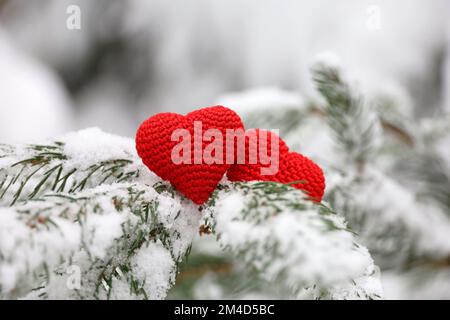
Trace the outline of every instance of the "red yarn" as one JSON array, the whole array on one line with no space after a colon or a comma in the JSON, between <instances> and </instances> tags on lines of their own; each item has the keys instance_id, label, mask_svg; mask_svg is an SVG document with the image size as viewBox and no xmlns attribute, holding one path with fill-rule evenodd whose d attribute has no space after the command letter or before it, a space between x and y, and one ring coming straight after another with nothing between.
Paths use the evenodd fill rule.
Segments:
<instances>
[{"instance_id":1,"label":"red yarn","mask_svg":"<svg viewBox=\"0 0 450 320\"><path fill-rule=\"evenodd\" d=\"M270 143L272 135L279 144L279 169L277 173L273 175L261 175L261 167L269 167L269 165L264 165L260 163L259 154L258 155L258 164L249 164L249 139L246 139L246 160L245 164L236 164L230 167L226 175L230 181L272 181L284 183L290 183L296 181L301 181L301 183L291 185L303 191L308 194L311 199L315 201L320 202L323 196L325 188L325 179L321 168L311 160L296 152L290 152L284 141L274 133L258 129L253 129L259 139L261 132L266 132L268 145L267 151L270 156Z\"/></svg>"},{"instance_id":2,"label":"red yarn","mask_svg":"<svg viewBox=\"0 0 450 320\"><path fill-rule=\"evenodd\" d=\"M233 111L222 106L216 106L200 109L189 113L185 116L173 113L162 113L154 115L143 122L136 133L136 148L145 165L162 179L167 180L180 192L197 204L202 204L207 201L223 176L230 166L225 160L226 152L223 153L224 161L220 164L205 164L203 160L201 164L194 164L194 121L201 121L203 131L213 128L220 130L223 136L226 137L226 129L243 129L243 125L239 116ZM175 129L187 129L191 135L191 164L176 164L172 162L171 156L172 150L179 142L171 140L171 135ZM211 142L202 142L202 153L205 148ZM223 150L226 150L226 139L223 139Z\"/></svg>"}]
</instances>

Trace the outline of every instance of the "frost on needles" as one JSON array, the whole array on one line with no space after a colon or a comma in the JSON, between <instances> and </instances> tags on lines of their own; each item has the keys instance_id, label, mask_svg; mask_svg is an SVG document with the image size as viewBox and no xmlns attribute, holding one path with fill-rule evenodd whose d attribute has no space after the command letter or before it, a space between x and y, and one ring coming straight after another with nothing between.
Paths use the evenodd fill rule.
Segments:
<instances>
[{"instance_id":1,"label":"frost on needles","mask_svg":"<svg viewBox=\"0 0 450 320\"><path fill-rule=\"evenodd\" d=\"M319 59L311 68L311 75L316 88L316 95L302 96L299 92L269 89L231 93L223 96L218 102L235 106L246 124L254 127L279 128L284 140L295 150L307 155L323 168L327 183L327 191L324 197L325 203L347 221L347 228L357 233L357 242L367 248L379 267L388 298L420 298L441 299L448 296L450 288L446 281L450 274L450 192L450 155L448 146L450 139L450 114L444 110L425 118L416 118L406 90L390 87L381 91L360 90L349 77L334 59ZM274 286L254 286L250 292L235 293L222 283L224 278L218 272L200 279L194 287L193 296L202 297L287 298L285 291L271 290ZM233 279L237 282L246 280L235 271Z\"/></svg>"},{"instance_id":2,"label":"frost on needles","mask_svg":"<svg viewBox=\"0 0 450 320\"><path fill-rule=\"evenodd\" d=\"M201 215L195 206L172 191L155 176L143 167L135 153L133 140L102 133L98 128L75 132L53 142L41 145L17 146L2 146L0 158L0 271L0 296L4 298L103 299L163 299L175 280L178 265L190 247L192 239L196 233ZM78 285L76 281L77 270L81 272Z\"/></svg>"},{"instance_id":3,"label":"frost on needles","mask_svg":"<svg viewBox=\"0 0 450 320\"><path fill-rule=\"evenodd\" d=\"M67 135L42 145L0 146L0 294L1 298L80 299L163 299L175 282L179 264L190 252L193 238L198 235L199 226L204 223L216 232L219 244L235 258L243 261L249 270L256 270L262 281L279 284L291 291L292 297L325 298L378 298L382 294L372 261L366 249L356 243L354 234L346 227L343 218L324 206L305 200L301 192L288 186L271 183L223 183L212 199L201 210L170 187L142 165L134 150L134 141L104 133L97 129L88 129Z\"/></svg>"}]
</instances>

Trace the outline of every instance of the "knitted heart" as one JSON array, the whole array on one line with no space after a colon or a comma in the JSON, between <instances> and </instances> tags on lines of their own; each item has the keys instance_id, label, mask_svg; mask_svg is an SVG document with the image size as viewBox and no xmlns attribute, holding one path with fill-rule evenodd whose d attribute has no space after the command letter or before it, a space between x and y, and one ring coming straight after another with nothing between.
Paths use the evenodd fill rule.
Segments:
<instances>
[{"instance_id":1,"label":"knitted heart","mask_svg":"<svg viewBox=\"0 0 450 320\"><path fill-rule=\"evenodd\" d=\"M207 142L196 134L202 143L194 146L194 121L200 121L203 133L209 129L218 129L225 138L227 129L243 129L243 125L239 116L233 111L222 106L217 106L200 109L189 113L185 116L173 113L162 113L154 115L143 122L136 133L136 149L144 164L161 178L168 181L180 192L197 204L202 204L208 199L231 164L226 164L226 157L224 150L223 154L223 161L219 164L207 164L202 157L200 163L196 162L193 156L202 154L211 142ZM176 129L183 129L191 135L185 139L191 144L191 164L173 162L172 151L179 141L172 141L171 136ZM226 150L226 139L223 139L223 149Z\"/></svg>"},{"instance_id":2,"label":"knitted heart","mask_svg":"<svg viewBox=\"0 0 450 320\"><path fill-rule=\"evenodd\" d=\"M323 196L325 187L325 181L323 173L320 167L308 158L296 152L290 152L284 141L275 134L271 132L258 129L252 129L247 132L245 147L245 164L236 164L231 166L226 175L230 181L272 181L284 183L290 183L296 181L302 181L299 183L291 185L306 192L312 200L320 202ZM249 150L251 150L251 144L249 147L250 133L256 135L259 149L260 136L263 142L264 140L263 133L267 139L267 154L272 159L271 144L272 140L279 145L278 151L274 149L274 157L279 156L279 169L277 173L270 175L261 175L261 168L269 167L269 164L262 164L259 152L256 164L249 164Z\"/></svg>"}]
</instances>

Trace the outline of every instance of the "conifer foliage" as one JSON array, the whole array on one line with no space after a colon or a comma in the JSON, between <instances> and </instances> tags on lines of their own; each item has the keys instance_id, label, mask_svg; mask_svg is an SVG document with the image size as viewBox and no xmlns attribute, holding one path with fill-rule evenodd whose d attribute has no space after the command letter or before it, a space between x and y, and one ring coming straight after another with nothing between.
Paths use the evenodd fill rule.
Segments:
<instances>
[{"instance_id":1,"label":"conifer foliage","mask_svg":"<svg viewBox=\"0 0 450 320\"><path fill-rule=\"evenodd\" d=\"M386 149L392 145L422 155L429 146L411 147L410 141L419 146L422 135L415 136L404 127L388 126L374 102L359 95L345 80L337 66L322 61L313 66L311 73L321 97L296 108L278 108L278 114L289 114L290 123L283 123L285 117L270 116L270 109L243 116L246 121L260 121L259 127L278 128L288 144L297 145L300 136L308 138L308 126L321 125L323 135L330 137L331 145L323 145L322 156L311 155L324 169L328 187L322 203L313 202L300 190L277 182L230 182L223 179L209 200L201 206L195 204L149 170L136 154L134 140L111 135L96 129L78 131L38 145L0 145L0 298L81 299L151 299L207 297L208 287L220 286L216 298L239 297L255 297L254 292L263 292L265 297L328 299L378 299L383 297L378 268L370 254L383 269L407 266L413 257L428 261L448 257L450 246L437 249L432 245L448 232L447 216L442 213L447 204L442 192L428 195L426 204L413 197L415 191L399 184L414 170L396 161L383 161L394 158ZM432 235L425 230L424 221L441 225ZM208 269L208 262L215 259L228 268ZM195 266L206 266L207 272L188 272ZM424 214L420 208L433 202L433 210ZM439 153L435 150L433 156L441 160ZM435 174L430 170L423 174Z\"/></svg>"}]
</instances>

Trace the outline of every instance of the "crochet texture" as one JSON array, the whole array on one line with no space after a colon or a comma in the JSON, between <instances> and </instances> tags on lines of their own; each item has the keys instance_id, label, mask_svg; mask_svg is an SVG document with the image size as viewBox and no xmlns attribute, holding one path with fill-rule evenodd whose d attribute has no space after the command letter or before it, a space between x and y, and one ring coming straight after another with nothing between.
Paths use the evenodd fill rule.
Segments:
<instances>
[{"instance_id":1,"label":"crochet texture","mask_svg":"<svg viewBox=\"0 0 450 320\"><path fill-rule=\"evenodd\" d=\"M303 190L312 200L320 202L323 196L325 188L325 179L321 168L310 159L296 152L290 152L284 141L272 132L258 129L252 129L247 132L245 150L245 164L236 164L230 167L226 175L230 181L271 181L283 183L289 183L298 181L300 182L292 185L293 187ZM260 148L260 136L263 142L266 136L267 153L270 159L279 156L279 169L277 173L272 175L261 175L261 168L270 166L265 159L261 159L259 152L257 152L257 164L250 164L249 158L250 154L251 146ZM278 152L275 150L272 158L271 144L272 138L278 145ZM250 143L252 135L256 137L257 143Z\"/></svg>"},{"instance_id":2,"label":"crochet texture","mask_svg":"<svg viewBox=\"0 0 450 320\"><path fill-rule=\"evenodd\" d=\"M200 148L194 148L194 121L201 121L203 134L206 130L213 128L220 130L224 138L226 134L226 129L244 129L241 119L234 111L222 106L215 106L201 109L189 113L185 116L174 113L162 113L154 115L143 122L136 133L136 149L144 164L152 171L163 179L168 181L180 192L197 204L202 204L206 202L230 166L226 161L226 138L223 139L223 159L222 164L207 164L202 156L201 164L194 164L194 152L201 154L212 141L203 141L202 137L197 137L202 143ZM190 132L191 142L191 164L175 164L171 159L172 149L180 142L171 140L171 136L175 129L186 129Z\"/></svg>"}]
</instances>

